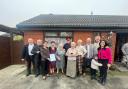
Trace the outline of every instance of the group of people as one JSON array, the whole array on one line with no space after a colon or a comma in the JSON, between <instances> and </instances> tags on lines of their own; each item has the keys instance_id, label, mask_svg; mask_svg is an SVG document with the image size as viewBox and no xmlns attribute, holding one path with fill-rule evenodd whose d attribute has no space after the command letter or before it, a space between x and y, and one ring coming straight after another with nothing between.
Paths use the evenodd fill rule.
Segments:
<instances>
[{"instance_id":1,"label":"group of people","mask_svg":"<svg viewBox=\"0 0 128 89\"><path fill-rule=\"evenodd\" d=\"M71 40L70 38L66 38L66 41L68 41L64 44L61 43L57 45L55 41L51 41L51 44L48 48L48 42L46 41L42 42L42 40L38 39L35 45L32 38L29 38L28 40L28 44L24 46L22 54L22 61L26 60L27 68L27 75L28 77L31 73L31 62L33 66L33 70L35 74L35 78L36 77L41 74L43 77L43 79L47 79L45 78L50 75L54 75L55 73L59 73L61 69L61 73L62 73L69 77L74 78L77 76L86 75L84 74L88 71L86 70L89 69L91 74L91 79L97 79L97 70L99 70L100 75L98 81L102 84L104 85L106 81L107 75L107 71L111 65L112 63L112 54L111 49L106 41L100 39L100 36L97 36L96 35L94 44L92 44L92 42L91 38L87 38L85 43L80 39L75 43L76 42L71 42Z\"/></svg>"}]
</instances>

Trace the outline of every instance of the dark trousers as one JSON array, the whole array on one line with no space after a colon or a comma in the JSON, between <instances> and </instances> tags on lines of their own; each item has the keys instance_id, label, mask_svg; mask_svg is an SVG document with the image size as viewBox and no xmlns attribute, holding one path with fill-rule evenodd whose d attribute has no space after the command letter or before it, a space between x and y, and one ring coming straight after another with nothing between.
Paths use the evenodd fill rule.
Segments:
<instances>
[{"instance_id":1,"label":"dark trousers","mask_svg":"<svg viewBox=\"0 0 128 89\"><path fill-rule=\"evenodd\" d=\"M33 63L33 70L36 70L35 69L35 65L34 56L32 55L33 56L28 56L30 57L26 60L27 64L27 73L30 74L31 74L31 66ZM32 64L31 65L31 63L32 63ZM35 72L36 71L34 71L34 72Z\"/></svg>"},{"instance_id":2,"label":"dark trousers","mask_svg":"<svg viewBox=\"0 0 128 89\"><path fill-rule=\"evenodd\" d=\"M38 58L36 59L35 60L35 71L36 75L39 75L40 74L40 70L41 60L42 59Z\"/></svg>"},{"instance_id":3,"label":"dark trousers","mask_svg":"<svg viewBox=\"0 0 128 89\"><path fill-rule=\"evenodd\" d=\"M47 65L47 61L45 60L43 61L41 61L41 73L44 77L47 73L47 69L46 71L47 66L45 65Z\"/></svg>"},{"instance_id":4,"label":"dark trousers","mask_svg":"<svg viewBox=\"0 0 128 89\"><path fill-rule=\"evenodd\" d=\"M101 82L106 82L107 75L108 65L107 67L108 61L107 59L100 59L98 60L99 62L100 63L104 66L99 67L100 73L100 78Z\"/></svg>"},{"instance_id":5,"label":"dark trousers","mask_svg":"<svg viewBox=\"0 0 128 89\"><path fill-rule=\"evenodd\" d=\"M91 67L91 79L96 79L96 75L97 71L96 69L92 69Z\"/></svg>"},{"instance_id":6,"label":"dark trousers","mask_svg":"<svg viewBox=\"0 0 128 89\"><path fill-rule=\"evenodd\" d=\"M84 58L83 69L84 71L82 72L85 72L87 68L91 69L91 64L92 58L85 58L87 57Z\"/></svg>"},{"instance_id":7,"label":"dark trousers","mask_svg":"<svg viewBox=\"0 0 128 89\"><path fill-rule=\"evenodd\" d=\"M49 74L49 60L45 60L46 62L46 67L45 68L46 74Z\"/></svg>"},{"instance_id":8,"label":"dark trousers","mask_svg":"<svg viewBox=\"0 0 128 89\"><path fill-rule=\"evenodd\" d=\"M67 63L67 56L65 56L65 60L64 71L66 75Z\"/></svg>"}]
</instances>

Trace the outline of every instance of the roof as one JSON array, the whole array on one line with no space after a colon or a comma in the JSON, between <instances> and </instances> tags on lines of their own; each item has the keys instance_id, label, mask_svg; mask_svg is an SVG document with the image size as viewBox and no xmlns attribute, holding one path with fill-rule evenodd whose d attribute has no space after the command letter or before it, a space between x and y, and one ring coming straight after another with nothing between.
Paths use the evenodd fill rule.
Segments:
<instances>
[{"instance_id":1,"label":"roof","mask_svg":"<svg viewBox=\"0 0 128 89\"><path fill-rule=\"evenodd\" d=\"M23 34L23 33L15 28L13 28L6 26L0 24L0 31L9 33L22 34Z\"/></svg>"},{"instance_id":2,"label":"roof","mask_svg":"<svg viewBox=\"0 0 128 89\"><path fill-rule=\"evenodd\" d=\"M51 27L56 28L128 28L128 16L122 16L106 15L56 15L52 14L44 15L46 14L42 14L40 15L35 17L17 24L17 28L25 28L34 27L49 28L53 28Z\"/></svg>"}]
</instances>

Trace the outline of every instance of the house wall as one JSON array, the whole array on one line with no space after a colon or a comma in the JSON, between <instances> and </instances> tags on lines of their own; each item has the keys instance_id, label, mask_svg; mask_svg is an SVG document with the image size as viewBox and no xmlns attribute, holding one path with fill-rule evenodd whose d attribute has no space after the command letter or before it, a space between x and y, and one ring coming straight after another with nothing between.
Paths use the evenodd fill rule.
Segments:
<instances>
[{"instance_id":1,"label":"house wall","mask_svg":"<svg viewBox=\"0 0 128 89\"><path fill-rule=\"evenodd\" d=\"M24 44L28 43L27 42L28 37L29 38L33 38L35 43L37 39L41 39L44 40L44 32L39 30L35 30L37 31L24 31ZM74 33L73 38L73 39L76 43L78 39L84 40L83 41L85 44L86 39L89 37L93 39L92 41L93 41L95 36L94 37L94 32L74 32L73 35ZM112 52L113 58L114 60L115 52L116 38L116 33L113 33L112 38ZM108 32L101 32L101 38L103 36L107 36Z\"/></svg>"},{"instance_id":2,"label":"house wall","mask_svg":"<svg viewBox=\"0 0 128 89\"><path fill-rule=\"evenodd\" d=\"M44 35L42 31L24 31L24 44L28 44L27 43L28 38L33 38L35 43L37 42L35 41L39 39L43 40L44 39Z\"/></svg>"},{"instance_id":3,"label":"house wall","mask_svg":"<svg viewBox=\"0 0 128 89\"><path fill-rule=\"evenodd\" d=\"M74 32L74 37L73 37L75 42L77 42L77 40L81 39L84 43L88 37L91 38L93 37L93 32Z\"/></svg>"},{"instance_id":4,"label":"house wall","mask_svg":"<svg viewBox=\"0 0 128 89\"><path fill-rule=\"evenodd\" d=\"M112 38L111 42L112 40L112 48L111 46L112 49L112 53L113 61L114 63L115 56L115 52L116 48L115 50L116 46L116 33L113 33L112 36L111 40ZM101 38L107 38L104 36L107 36L108 32L101 32Z\"/></svg>"}]
</instances>

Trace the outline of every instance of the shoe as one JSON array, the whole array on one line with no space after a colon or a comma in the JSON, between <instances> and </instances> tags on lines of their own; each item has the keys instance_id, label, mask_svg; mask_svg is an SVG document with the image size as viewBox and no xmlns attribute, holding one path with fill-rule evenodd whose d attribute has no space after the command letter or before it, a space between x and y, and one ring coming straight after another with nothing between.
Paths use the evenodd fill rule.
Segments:
<instances>
[{"instance_id":1,"label":"shoe","mask_svg":"<svg viewBox=\"0 0 128 89\"><path fill-rule=\"evenodd\" d=\"M86 73L83 73L83 76L86 76Z\"/></svg>"},{"instance_id":2,"label":"shoe","mask_svg":"<svg viewBox=\"0 0 128 89\"><path fill-rule=\"evenodd\" d=\"M98 81L101 85L102 82L102 78L99 78Z\"/></svg>"},{"instance_id":3,"label":"shoe","mask_svg":"<svg viewBox=\"0 0 128 89\"><path fill-rule=\"evenodd\" d=\"M43 80L46 80L46 78L47 77L43 76Z\"/></svg>"},{"instance_id":4,"label":"shoe","mask_svg":"<svg viewBox=\"0 0 128 89\"><path fill-rule=\"evenodd\" d=\"M27 73L26 76L28 76L32 73Z\"/></svg>"},{"instance_id":5,"label":"shoe","mask_svg":"<svg viewBox=\"0 0 128 89\"><path fill-rule=\"evenodd\" d=\"M95 77L92 79L97 80L97 78Z\"/></svg>"},{"instance_id":6,"label":"shoe","mask_svg":"<svg viewBox=\"0 0 128 89\"><path fill-rule=\"evenodd\" d=\"M36 74L35 77L38 77L39 75L40 74Z\"/></svg>"},{"instance_id":7,"label":"shoe","mask_svg":"<svg viewBox=\"0 0 128 89\"><path fill-rule=\"evenodd\" d=\"M104 81L101 83L104 87L106 83Z\"/></svg>"},{"instance_id":8,"label":"shoe","mask_svg":"<svg viewBox=\"0 0 128 89\"><path fill-rule=\"evenodd\" d=\"M95 79L91 77L91 80Z\"/></svg>"}]
</instances>

